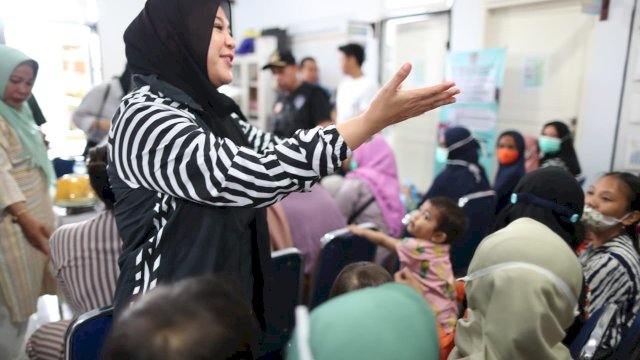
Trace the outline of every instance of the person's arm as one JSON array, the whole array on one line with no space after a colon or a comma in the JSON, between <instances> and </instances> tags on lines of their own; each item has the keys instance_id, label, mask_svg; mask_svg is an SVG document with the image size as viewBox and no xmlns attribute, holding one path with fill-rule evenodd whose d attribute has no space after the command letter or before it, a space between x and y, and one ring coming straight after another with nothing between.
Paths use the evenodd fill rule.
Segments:
<instances>
[{"instance_id":1,"label":"person's arm","mask_svg":"<svg viewBox=\"0 0 640 360\"><path fill-rule=\"evenodd\" d=\"M20 227L29 243L37 249L45 254L49 255L49 247L48 245L49 233L45 226L36 219L30 214L26 205L26 199L12 175L9 173L12 167L9 156L5 150L8 145L8 141L5 135L6 131L3 128L0 134L0 207L6 215L11 216Z\"/></svg>"},{"instance_id":2,"label":"person's arm","mask_svg":"<svg viewBox=\"0 0 640 360\"><path fill-rule=\"evenodd\" d=\"M240 126L247 139L249 143L249 147L258 153L263 154L267 150L272 150L274 146L283 143L286 139L281 138L276 136L272 133L266 132L252 125L248 122L240 119L239 117L234 117Z\"/></svg>"},{"instance_id":3,"label":"person's arm","mask_svg":"<svg viewBox=\"0 0 640 360\"><path fill-rule=\"evenodd\" d=\"M392 251L396 251L396 245L401 241L378 231L361 228L355 225L349 225L347 229L353 233L366 238L377 245L382 246Z\"/></svg>"},{"instance_id":4,"label":"person's arm","mask_svg":"<svg viewBox=\"0 0 640 360\"><path fill-rule=\"evenodd\" d=\"M86 134L90 134L94 132L99 128L104 128L108 131L112 119L105 118L101 118L101 114L98 113L102 104L106 92L108 87L108 83L104 83L95 87L88 92L72 115L72 121L79 129L83 130Z\"/></svg>"},{"instance_id":5,"label":"person's arm","mask_svg":"<svg viewBox=\"0 0 640 360\"><path fill-rule=\"evenodd\" d=\"M192 116L170 106L171 100L159 101L154 94L140 92L131 94L117 113L110 135L110 165L127 185L133 188L141 187L199 203L220 206L263 207L281 199L291 192L309 189L321 177L335 172L350 153L349 145L354 149L385 126L419 114L454 100L452 96L458 92L450 82L430 88L399 92L398 86L408 74L410 66L404 66L397 76L379 93L370 110L366 114L338 127L317 128L297 132L294 137L260 154L250 149L236 146L230 139L218 138L197 126Z\"/></svg>"}]
</instances>

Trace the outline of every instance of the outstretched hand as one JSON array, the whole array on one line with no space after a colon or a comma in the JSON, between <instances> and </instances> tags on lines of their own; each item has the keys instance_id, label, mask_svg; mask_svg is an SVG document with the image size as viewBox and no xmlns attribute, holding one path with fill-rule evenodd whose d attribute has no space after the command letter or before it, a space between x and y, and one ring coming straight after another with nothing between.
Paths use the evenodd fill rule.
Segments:
<instances>
[{"instance_id":1,"label":"outstretched hand","mask_svg":"<svg viewBox=\"0 0 640 360\"><path fill-rule=\"evenodd\" d=\"M338 130L350 148L354 150L372 136L386 127L419 115L444 105L456 102L455 96L461 92L453 82L445 82L434 86L408 90L402 90L401 85L411 71L411 64L405 63L396 73L378 92L366 112L352 119L337 126Z\"/></svg>"},{"instance_id":2,"label":"outstretched hand","mask_svg":"<svg viewBox=\"0 0 640 360\"><path fill-rule=\"evenodd\" d=\"M419 115L444 105L450 104L456 101L455 97L460 91L453 82L445 82L434 86L408 90L402 90L401 85L410 73L412 67L410 63L405 63L387 83L381 88L372 102L367 112L367 116L369 120L378 125L381 129L385 127Z\"/></svg>"}]
</instances>

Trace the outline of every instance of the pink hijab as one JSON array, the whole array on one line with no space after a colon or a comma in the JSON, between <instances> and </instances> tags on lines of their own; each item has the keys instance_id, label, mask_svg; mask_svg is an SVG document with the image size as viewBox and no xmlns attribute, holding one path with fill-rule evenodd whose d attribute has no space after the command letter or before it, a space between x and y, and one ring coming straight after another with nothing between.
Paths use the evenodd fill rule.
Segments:
<instances>
[{"instance_id":1,"label":"pink hijab","mask_svg":"<svg viewBox=\"0 0 640 360\"><path fill-rule=\"evenodd\" d=\"M528 135L524 135L525 143L525 168L526 174L534 170L538 169L539 165L539 155L538 140L536 137Z\"/></svg>"},{"instance_id":2,"label":"pink hijab","mask_svg":"<svg viewBox=\"0 0 640 360\"><path fill-rule=\"evenodd\" d=\"M368 186L382 212L383 217L389 229L389 235L394 236L399 236L401 232L402 228L401 220L404 215L404 209L400 197L401 190L398 178L396 160L392 149L381 135L375 135L370 141L362 145L353 152L353 160L357 163L357 168L347 174L347 178L356 178L365 182Z\"/></svg>"}]
</instances>

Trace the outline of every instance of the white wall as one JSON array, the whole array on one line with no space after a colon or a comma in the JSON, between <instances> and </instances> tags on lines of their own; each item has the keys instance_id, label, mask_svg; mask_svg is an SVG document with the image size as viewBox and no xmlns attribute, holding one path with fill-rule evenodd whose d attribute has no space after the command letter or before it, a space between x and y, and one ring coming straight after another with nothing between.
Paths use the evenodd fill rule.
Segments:
<instances>
[{"instance_id":1,"label":"white wall","mask_svg":"<svg viewBox=\"0 0 640 360\"><path fill-rule=\"evenodd\" d=\"M583 108L583 119L579 119L577 142L577 151L580 158L583 172L587 177L587 183L595 181L600 173L610 170L612 166L612 159L615 134L623 82L632 14L634 0L617 0L611 2L608 20L597 24L591 67L586 70L586 93Z\"/></svg>"},{"instance_id":2,"label":"white wall","mask_svg":"<svg viewBox=\"0 0 640 360\"><path fill-rule=\"evenodd\" d=\"M123 35L126 28L133 19L141 11L144 6L145 0L97 0L98 12L98 32L100 37L102 60L102 74L104 79L108 79L116 75L122 74L126 61L124 46Z\"/></svg>"}]
</instances>

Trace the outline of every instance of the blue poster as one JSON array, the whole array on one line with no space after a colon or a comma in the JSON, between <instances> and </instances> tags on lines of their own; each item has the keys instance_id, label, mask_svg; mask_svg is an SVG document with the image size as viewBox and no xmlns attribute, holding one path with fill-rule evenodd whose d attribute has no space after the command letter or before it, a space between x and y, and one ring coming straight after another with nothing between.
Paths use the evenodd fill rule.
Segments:
<instances>
[{"instance_id":1,"label":"blue poster","mask_svg":"<svg viewBox=\"0 0 640 360\"><path fill-rule=\"evenodd\" d=\"M447 81L454 81L461 92L457 97L456 103L443 107L440 111L440 121L437 134L438 140L448 127L461 126L468 128L481 144L480 162L489 177L493 172L493 163L495 148L499 102L499 97L503 82L506 56L506 49L500 48L466 52L453 52L448 54L446 62L445 76ZM434 173L436 175L444 168L445 164L435 162Z\"/></svg>"}]
</instances>

